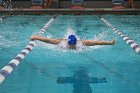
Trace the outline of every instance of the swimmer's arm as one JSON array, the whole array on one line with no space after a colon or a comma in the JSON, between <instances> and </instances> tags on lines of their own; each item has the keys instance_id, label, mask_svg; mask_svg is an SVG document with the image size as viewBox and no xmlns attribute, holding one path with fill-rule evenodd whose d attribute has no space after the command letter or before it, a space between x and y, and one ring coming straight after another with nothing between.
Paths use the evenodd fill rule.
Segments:
<instances>
[{"instance_id":1,"label":"swimmer's arm","mask_svg":"<svg viewBox=\"0 0 140 93\"><path fill-rule=\"evenodd\" d=\"M102 41L90 40L81 40L81 41L84 45L88 46L101 45L111 45L115 44L115 40L107 41Z\"/></svg>"},{"instance_id":2,"label":"swimmer's arm","mask_svg":"<svg viewBox=\"0 0 140 93\"><path fill-rule=\"evenodd\" d=\"M60 43L61 39L56 39L48 38L37 36L31 36L30 40L38 40L43 42L52 44L56 44L56 45Z\"/></svg>"}]
</instances>

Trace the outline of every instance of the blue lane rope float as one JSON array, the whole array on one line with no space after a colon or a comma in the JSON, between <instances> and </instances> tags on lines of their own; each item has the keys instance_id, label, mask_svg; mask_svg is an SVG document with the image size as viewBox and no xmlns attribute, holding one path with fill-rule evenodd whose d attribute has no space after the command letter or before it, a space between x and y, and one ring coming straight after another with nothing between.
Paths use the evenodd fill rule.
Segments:
<instances>
[{"instance_id":1,"label":"blue lane rope float","mask_svg":"<svg viewBox=\"0 0 140 93\"><path fill-rule=\"evenodd\" d=\"M24 59L25 56L29 53L30 53L31 50L35 47L36 43L34 41L30 41L26 47L13 59L5 66L0 70L0 84L2 84L2 83L8 75L10 75L13 70L17 67L22 59ZM40 28L39 34L42 35L43 35L48 28L54 20L55 20L56 16L53 16L44 26L41 30Z\"/></svg>"},{"instance_id":2,"label":"blue lane rope float","mask_svg":"<svg viewBox=\"0 0 140 93\"><path fill-rule=\"evenodd\" d=\"M117 34L130 46L134 51L140 55L140 47L135 41L131 39L126 35L122 32L120 31L116 28L111 25L107 20L100 16L98 16L108 27L109 25L109 27L113 32Z\"/></svg>"}]
</instances>

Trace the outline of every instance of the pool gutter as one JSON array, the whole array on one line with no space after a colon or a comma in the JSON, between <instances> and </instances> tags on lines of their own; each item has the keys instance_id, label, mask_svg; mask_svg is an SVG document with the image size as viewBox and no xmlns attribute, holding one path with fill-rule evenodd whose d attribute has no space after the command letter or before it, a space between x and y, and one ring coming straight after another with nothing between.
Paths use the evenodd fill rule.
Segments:
<instances>
[{"instance_id":1,"label":"pool gutter","mask_svg":"<svg viewBox=\"0 0 140 93\"><path fill-rule=\"evenodd\" d=\"M140 10L139 8L137 9L128 9L130 8L126 9L120 9L104 8L92 8L78 9L74 9L63 8L59 9L4 9L0 10L0 14L140 14Z\"/></svg>"}]
</instances>

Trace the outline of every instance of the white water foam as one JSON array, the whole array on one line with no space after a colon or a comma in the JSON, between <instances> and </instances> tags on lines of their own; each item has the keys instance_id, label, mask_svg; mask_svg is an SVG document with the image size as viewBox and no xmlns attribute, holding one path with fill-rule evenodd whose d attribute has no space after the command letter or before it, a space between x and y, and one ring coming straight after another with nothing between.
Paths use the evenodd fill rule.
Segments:
<instances>
[{"instance_id":1,"label":"white water foam","mask_svg":"<svg viewBox=\"0 0 140 93\"><path fill-rule=\"evenodd\" d=\"M7 38L1 35L0 36L0 47L3 48L8 48L12 46L18 46L20 43L22 45L23 42L19 42L11 40L10 40Z\"/></svg>"},{"instance_id":2,"label":"white water foam","mask_svg":"<svg viewBox=\"0 0 140 93\"><path fill-rule=\"evenodd\" d=\"M1 35L0 36L0 46L3 47L10 47L11 46L11 42L7 39Z\"/></svg>"},{"instance_id":3,"label":"white water foam","mask_svg":"<svg viewBox=\"0 0 140 93\"><path fill-rule=\"evenodd\" d=\"M0 22L3 22L3 20L4 19L0 18Z\"/></svg>"},{"instance_id":4,"label":"white water foam","mask_svg":"<svg viewBox=\"0 0 140 93\"><path fill-rule=\"evenodd\" d=\"M104 31L106 32L103 32L93 36L93 39L96 40L102 40L107 37L107 35L108 31Z\"/></svg>"},{"instance_id":5,"label":"white water foam","mask_svg":"<svg viewBox=\"0 0 140 93\"><path fill-rule=\"evenodd\" d=\"M98 40L103 41L107 36L108 31L107 31L100 33L93 36L93 40ZM90 46L91 49L95 49L104 47L104 45L98 45L94 46Z\"/></svg>"}]
</instances>

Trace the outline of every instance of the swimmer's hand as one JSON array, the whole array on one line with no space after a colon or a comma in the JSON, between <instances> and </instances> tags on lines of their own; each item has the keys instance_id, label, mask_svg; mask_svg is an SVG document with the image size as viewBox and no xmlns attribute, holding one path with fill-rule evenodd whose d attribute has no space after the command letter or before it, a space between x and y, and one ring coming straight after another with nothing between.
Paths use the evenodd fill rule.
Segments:
<instances>
[{"instance_id":1,"label":"swimmer's hand","mask_svg":"<svg viewBox=\"0 0 140 93\"><path fill-rule=\"evenodd\" d=\"M115 44L115 40L111 40L110 42L112 45Z\"/></svg>"},{"instance_id":2,"label":"swimmer's hand","mask_svg":"<svg viewBox=\"0 0 140 93\"><path fill-rule=\"evenodd\" d=\"M31 41L36 40L36 36L31 36L30 39Z\"/></svg>"}]
</instances>

